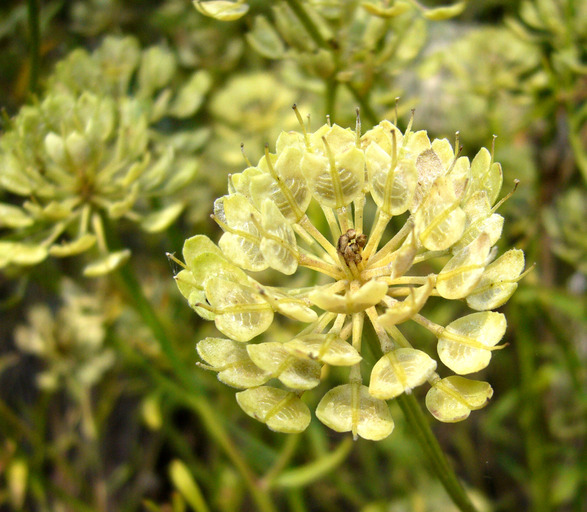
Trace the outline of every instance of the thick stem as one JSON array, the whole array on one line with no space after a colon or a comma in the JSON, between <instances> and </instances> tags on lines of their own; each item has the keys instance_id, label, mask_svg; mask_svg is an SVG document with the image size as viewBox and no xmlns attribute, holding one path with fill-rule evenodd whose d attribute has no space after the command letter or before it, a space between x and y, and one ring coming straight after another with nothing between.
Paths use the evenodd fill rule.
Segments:
<instances>
[{"instance_id":1,"label":"thick stem","mask_svg":"<svg viewBox=\"0 0 587 512\"><path fill-rule=\"evenodd\" d=\"M444 453L417 401L414 395L404 393L396 399L401 408L408 423L422 449L426 455L430 463L435 474L457 507L463 512L478 512L470 500Z\"/></svg>"}]
</instances>

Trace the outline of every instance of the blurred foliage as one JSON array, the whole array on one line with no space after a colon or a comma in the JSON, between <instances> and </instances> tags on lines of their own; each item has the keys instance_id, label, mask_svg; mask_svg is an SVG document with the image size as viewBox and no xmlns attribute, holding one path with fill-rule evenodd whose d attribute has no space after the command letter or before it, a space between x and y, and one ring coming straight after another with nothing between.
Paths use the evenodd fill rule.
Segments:
<instances>
[{"instance_id":1,"label":"blurred foliage","mask_svg":"<svg viewBox=\"0 0 587 512\"><path fill-rule=\"evenodd\" d=\"M276 434L246 417L212 373L196 368L195 342L218 332L194 315L176 289L164 251L180 251L184 239L201 232L219 238L209 219L213 198L223 194L228 176L256 160L281 131L298 127L290 106L297 102L314 132L327 115L343 126L354 125L356 107L360 107L364 132L384 117L396 121L406 127L410 109L415 108L414 129L427 128L432 136L452 138L458 129L464 154L475 154L495 136L495 159L503 164L506 192L517 177L521 184L500 210L506 219L499 250L520 248L534 268L502 311L508 319L507 348L495 354L493 364L478 376L491 382L495 393L489 405L460 424L431 425L478 510L580 511L587 502L587 331L586 204L587 196L587 3L581 0L456 2L287 0L273 3L251 0L240 19L225 22L201 14L189 0L50 0L39 3L39 88L29 92L33 43L27 8L33 1L8 0L0 4L0 233L3 268L0 275L0 509L42 511L303 511L355 510L365 512L451 510L446 493L436 481L396 402L389 403L396 425L392 436L376 444L333 433L314 419L302 435ZM111 253L123 255L107 275L92 280L82 276L88 262ZM86 247L91 256L45 258L47 252L68 251L84 232L106 242ZM104 190L80 202L75 180L103 174ZM435 302L430 318L444 325L464 311L460 304ZM42 248L36 259L19 255L23 243ZM277 339L291 337L291 324L279 321ZM159 224L150 216L163 211L167 214ZM367 348L376 337L370 330L365 336ZM155 223L161 229L145 229L146 218ZM68 173L59 162L68 155Z\"/></svg>"}]
</instances>

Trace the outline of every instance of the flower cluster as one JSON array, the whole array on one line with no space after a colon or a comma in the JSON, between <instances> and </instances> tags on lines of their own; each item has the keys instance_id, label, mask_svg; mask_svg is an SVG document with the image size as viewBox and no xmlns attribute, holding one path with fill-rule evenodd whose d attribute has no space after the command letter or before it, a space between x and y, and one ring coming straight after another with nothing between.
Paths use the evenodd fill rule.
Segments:
<instances>
[{"instance_id":1,"label":"flower cluster","mask_svg":"<svg viewBox=\"0 0 587 512\"><path fill-rule=\"evenodd\" d=\"M458 422L486 404L493 391L488 383L462 377L485 369L505 332L505 315L491 311L505 303L515 290L525 265L522 250L511 249L497 259L495 245L502 232L503 218L496 213L503 172L488 150L482 149L472 161L456 153L446 139L430 141L425 131L400 130L387 120L361 135L359 118L356 130L326 124L313 133L307 131L297 110L302 132L281 132L274 155L267 149L257 165L229 177L228 194L215 201L213 218L224 231L217 245L201 234L186 240L183 250L184 268L176 276L176 283L192 308L202 317L212 321L224 336L200 340L196 348L205 368L217 371L220 381L242 390L235 397L245 412L278 432L301 432L310 424L310 411L300 396L321 383L329 366L349 367L348 381L326 392L317 406L316 415L327 427L375 441L387 437L395 427L386 401L428 382L427 407L438 420ZM475 311L443 327L419 313L431 296L463 301ZM410 319L436 335L438 359L457 375L442 378L437 372L437 361L423 350L413 347L397 326ZM247 273L272 269L288 276L299 272L302 266L316 273L311 286L292 288L264 285ZM363 383L363 326L371 322L383 354L370 371L369 383ZM276 313L305 324L293 338L283 341L259 339L271 325ZM434 257L443 265L437 274L419 275L417 270ZM391 226L404 219L403 226L389 237Z\"/></svg>"},{"instance_id":2,"label":"flower cluster","mask_svg":"<svg viewBox=\"0 0 587 512\"><path fill-rule=\"evenodd\" d=\"M48 390L66 389L77 397L82 389L88 389L99 381L102 377L115 363L115 354L112 349L105 347L106 329L111 321L109 308L94 295L86 294L71 281L63 280L62 287L63 304L54 314L46 304L39 304L31 308L28 315L28 324L18 326L15 331L15 341L18 348L23 352L43 358L44 368L37 377L39 387Z\"/></svg>"},{"instance_id":3,"label":"flower cluster","mask_svg":"<svg viewBox=\"0 0 587 512\"><path fill-rule=\"evenodd\" d=\"M0 139L0 188L6 202L0 203L0 268L37 264L49 256L64 257L93 252L93 261L83 270L86 276L96 276L109 272L130 257L130 250L109 251L104 220L114 223L123 218L136 223L147 232L161 231L170 225L182 211L186 202L176 193L195 178L198 163L187 151L193 145L187 138L158 132L153 124L165 116L191 115L197 109L208 86L208 79L197 74L173 97L169 86L177 65L170 53L156 46L142 52L133 38L108 38L92 55L77 49L59 64L55 73L49 80L49 89L37 104L23 107ZM137 89L129 95L130 84L136 74Z\"/></svg>"}]
</instances>

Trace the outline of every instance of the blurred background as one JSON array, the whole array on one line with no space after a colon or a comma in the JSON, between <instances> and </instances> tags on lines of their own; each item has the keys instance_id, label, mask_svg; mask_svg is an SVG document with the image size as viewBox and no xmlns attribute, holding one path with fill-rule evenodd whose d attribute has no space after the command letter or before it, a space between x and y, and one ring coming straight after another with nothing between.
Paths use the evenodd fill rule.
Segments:
<instances>
[{"instance_id":1,"label":"blurred background","mask_svg":"<svg viewBox=\"0 0 587 512\"><path fill-rule=\"evenodd\" d=\"M178 291L165 252L180 254L184 239L202 232L217 241L220 231L209 217L214 199L225 193L227 176L247 167L240 148L255 163L268 143L272 152L279 132L298 128L293 102L316 130L327 116L342 126L354 126L356 106L361 108L363 132L387 117L404 129L415 108L414 127L453 142L457 130L464 156L495 143L495 158L505 170L502 196L521 184L499 211L506 219L499 252L515 247L525 251L527 266L535 265L503 310L508 320L507 346L481 374L495 389L491 403L462 423L442 424L430 418L435 434L480 511L584 511L587 503L587 187L587 2L580 0L442 2L319 0L271 2L251 0L244 16L225 21L201 14L189 0L4 0L0 7L0 203L0 510L55 511L334 511L388 512L456 510L428 466L397 405L390 403L396 427L392 436L377 444L330 431L316 420L300 435L278 435L245 415L215 374L196 367L195 342L217 331L193 312ZM65 200L66 191L31 191L19 185L16 171L57 157L45 134L85 131L96 125L91 156L79 156L84 164L111 169L136 163L146 177L136 189L115 183L99 203L108 212L89 235L68 218L69 211L44 211L39 223L15 209L28 200L27 215L39 208L35 196ZM433 319L444 325L466 309L463 305L438 303ZM75 241L50 255L40 254L43 239L65 237ZM312 37L296 12L301 5L320 33ZM131 219L115 215L132 202L138 213ZM422 404L424 390L414 392Z\"/></svg>"}]
</instances>

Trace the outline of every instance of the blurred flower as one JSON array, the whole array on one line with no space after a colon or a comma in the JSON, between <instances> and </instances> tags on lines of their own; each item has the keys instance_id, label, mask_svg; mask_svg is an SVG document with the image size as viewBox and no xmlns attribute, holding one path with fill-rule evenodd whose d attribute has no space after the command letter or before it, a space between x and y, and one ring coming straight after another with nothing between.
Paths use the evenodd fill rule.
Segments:
<instances>
[{"instance_id":1,"label":"blurred flower","mask_svg":"<svg viewBox=\"0 0 587 512\"><path fill-rule=\"evenodd\" d=\"M15 331L15 340L19 349L23 352L37 356L43 360L44 368L37 378L39 387L49 390L64 388L76 395L80 390L89 388L98 382L115 361L115 352L104 346L106 327L109 320L103 303L96 295L86 294L71 281L65 280L62 285L62 296L63 304L54 314L47 304L39 304L31 308L28 315L28 324L18 326Z\"/></svg>"},{"instance_id":2,"label":"blurred flower","mask_svg":"<svg viewBox=\"0 0 587 512\"><path fill-rule=\"evenodd\" d=\"M517 38L506 29L491 27L478 28L463 35L453 42L455 27L444 27L444 32L438 31L424 62L420 67L420 77L417 81L420 91L420 102L418 106L418 116L425 118L430 130L437 131L441 129L460 130L467 135L467 139L479 144L495 133L508 137L518 133L527 125L529 112L533 105L532 92L543 86L547 79L544 73L535 73L541 56L534 46ZM441 96L443 101L436 101Z\"/></svg>"},{"instance_id":3,"label":"blurred flower","mask_svg":"<svg viewBox=\"0 0 587 512\"><path fill-rule=\"evenodd\" d=\"M300 396L320 383L328 366L350 367L348 382L327 391L316 408L317 417L332 429L375 440L385 438L395 427L386 401L427 382L432 386L425 400L429 410L438 420L452 422L467 418L471 411L483 407L492 395L490 384L462 377L486 368L506 329L505 315L490 310L505 304L516 288L524 267L523 251L512 249L497 259L495 245L501 234L503 218L495 212L503 174L490 152L483 148L472 161L455 153L447 139L430 141L425 131L401 131L387 120L361 136L359 119L356 131L328 124L308 134L296 109L303 132L282 132L277 141L275 155L267 150L257 165L229 177L228 194L215 201L213 217L224 232L217 246L204 235L187 239L183 248L184 268L176 276L176 283L192 308L205 319L212 320L227 338L205 338L196 347L206 369L217 371L220 381L244 390L236 394L239 405L250 415L278 432L300 432L310 423L310 412ZM430 296L465 301L475 312L442 327L419 314ZM397 326L411 319L436 335L439 361L458 375L442 378L436 373L437 361L408 341ZM363 327L366 320L373 326L383 354L370 371L369 385L363 383ZM262 341L256 338L270 328L276 312L305 325L293 339ZM316 272L307 287L265 286L244 271L260 272L268 269L302 278ZM422 275L419 263L439 258L443 268L438 273ZM402 216L403 226L389 238L390 220ZM265 385L271 379L280 380L283 388Z\"/></svg>"},{"instance_id":4,"label":"blurred flower","mask_svg":"<svg viewBox=\"0 0 587 512\"><path fill-rule=\"evenodd\" d=\"M545 209L543 213L544 223L549 235L553 238L552 248L558 256L577 268L582 274L587 275L587 193L584 189L576 188L571 188L565 194L558 197L555 206Z\"/></svg>"},{"instance_id":5,"label":"blurred flower","mask_svg":"<svg viewBox=\"0 0 587 512\"><path fill-rule=\"evenodd\" d=\"M109 252L104 220L114 223L123 218L136 223L146 232L156 232L166 229L183 210L186 201L178 194L194 177L198 167L192 151L204 140L201 133L187 136L183 133L159 132L152 125L164 116L185 117L197 111L210 81L205 75L196 73L174 97L168 87L176 66L173 56L165 48L153 47L141 53L134 39L107 38L102 46L91 55L82 50L76 50L57 66L56 74L49 81L49 90L38 104L23 107L0 140L0 189L12 194L0 207L0 226L3 230L0 241L0 269L9 265L35 265L49 256L64 257L94 251L94 261L84 269L85 276L96 276L109 272L129 258L129 249ZM137 85L134 96L128 96L131 81L136 74Z\"/></svg>"}]
</instances>

